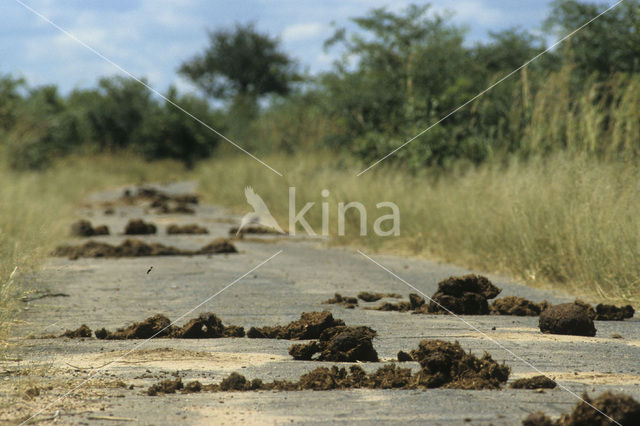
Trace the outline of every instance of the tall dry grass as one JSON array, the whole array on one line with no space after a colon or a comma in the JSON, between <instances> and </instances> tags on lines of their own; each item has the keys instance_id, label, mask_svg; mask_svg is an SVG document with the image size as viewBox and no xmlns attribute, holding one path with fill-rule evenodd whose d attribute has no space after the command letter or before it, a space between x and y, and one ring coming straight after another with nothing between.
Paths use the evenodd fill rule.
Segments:
<instances>
[{"instance_id":1,"label":"tall dry grass","mask_svg":"<svg viewBox=\"0 0 640 426\"><path fill-rule=\"evenodd\" d=\"M240 158L204 163L195 172L201 188L211 202L234 206L241 212L250 210L244 199L244 186L253 186L283 226L288 224L288 186L296 186L298 211L306 202L316 202L306 217L317 232L321 231L322 213L320 203L328 201L330 208L330 229L335 244L347 244L373 250L432 257L488 271L504 272L536 285L550 285L593 300L627 301L637 303L640 299L640 215L640 173L634 165L596 160L591 157L564 154L503 162L496 161L477 168L441 176L409 175L401 169L381 167L356 178L360 166L327 154L316 153L289 157L267 157L266 161L286 175L282 179L259 164ZM375 209L379 201L394 201L401 210L401 236L379 238L372 232L374 219L390 211ZM337 202L360 201L367 207L369 236L359 237L359 215L348 214L345 237L337 237ZM328 189L331 195L326 199L321 196L321 189Z\"/></svg>"},{"instance_id":2,"label":"tall dry grass","mask_svg":"<svg viewBox=\"0 0 640 426\"><path fill-rule=\"evenodd\" d=\"M619 160L639 159L640 152L640 75L617 74L604 81L598 80L594 77L579 85L573 81L575 77L571 67L567 66L558 72L551 74L540 83L533 95L529 94L528 84L524 78L521 82L523 101L513 102L511 122L519 122L513 118L522 118L526 124L523 130L521 147L528 153L545 154L562 150L573 153L586 154L604 159Z\"/></svg>"},{"instance_id":3,"label":"tall dry grass","mask_svg":"<svg viewBox=\"0 0 640 426\"><path fill-rule=\"evenodd\" d=\"M0 343L5 339L18 307L17 300L21 293L23 280L44 260L53 247L66 237L69 223L74 220L74 210L83 197L92 191L117 185L182 178L184 170L178 163L168 162L146 163L136 157L123 155L119 156L72 157L56 163L54 167L43 172L15 172L0 162ZM10 279L11 274L17 266L16 274Z\"/></svg>"}]
</instances>

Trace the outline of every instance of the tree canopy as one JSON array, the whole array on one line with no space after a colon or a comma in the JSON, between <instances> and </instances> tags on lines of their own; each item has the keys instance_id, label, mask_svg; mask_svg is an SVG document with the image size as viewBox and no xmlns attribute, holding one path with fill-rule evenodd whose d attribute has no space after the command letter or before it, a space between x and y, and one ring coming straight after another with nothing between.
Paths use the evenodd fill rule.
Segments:
<instances>
[{"instance_id":1,"label":"tree canopy","mask_svg":"<svg viewBox=\"0 0 640 426\"><path fill-rule=\"evenodd\" d=\"M286 95L289 91L292 83L297 77L294 61L280 49L278 39L257 32L252 24L247 25L238 25L232 30L218 30L209 32L209 45L204 52L183 63L178 72L191 80L210 97L220 99L251 96L256 98L268 94Z\"/></svg>"}]
</instances>

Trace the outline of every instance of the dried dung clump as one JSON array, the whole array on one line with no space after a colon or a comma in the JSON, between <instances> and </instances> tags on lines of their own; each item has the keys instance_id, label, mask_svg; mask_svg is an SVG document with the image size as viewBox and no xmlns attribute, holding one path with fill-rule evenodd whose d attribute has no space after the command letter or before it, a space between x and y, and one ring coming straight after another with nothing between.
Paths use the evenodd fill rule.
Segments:
<instances>
[{"instance_id":1,"label":"dried dung clump","mask_svg":"<svg viewBox=\"0 0 640 426\"><path fill-rule=\"evenodd\" d=\"M136 202L150 202L153 207L157 207L159 203L172 201L185 204L198 204L199 200L199 195L195 194L179 194L173 195L152 187L141 187L136 190L125 189L120 199L128 204L132 204Z\"/></svg>"},{"instance_id":2,"label":"dried dung clump","mask_svg":"<svg viewBox=\"0 0 640 426\"><path fill-rule=\"evenodd\" d=\"M359 388L378 389L407 388L415 388L410 369L402 368L392 365L385 365L374 372L368 374L360 366L351 366L348 371L344 368L338 368L336 365L330 368L324 367L320 367L308 373L301 376L298 382L293 384L296 390L326 390Z\"/></svg>"},{"instance_id":3,"label":"dried dung clump","mask_svg":"<svg viewBox=\"0 0 640 426\"><path fill-rule=\"evenodd\" d=\"M226 378L222 380L219 386L221 391L230 391L251 390L255 390L258 388L251 382L247 381L245 377L235 372L233 372ZM255 382L256 386L261 382Z\"/></svg>"},{"instance_id":4,"label":"dried dung clump","mask_svg":"<svg viewBox=\"0 0 640 426\"><path fill-rule=\"evenodd\" d=\"M383 298L401 298L402 296L396 293L380 293L364 292L360 292L357 296L357 298L366 302L374 302L379 300Z\"/></svg>"},{"instance_id":5,"label":"dried dung clump","mask_svg":"<svg viewBox=\"0 0 640 426\"><path fill-rule=\"evenodd\" d=\"M574 303L565 303L550 307L541 313L539 319L539 329L544 333L571 335L589 336L590 337L595 336L596 330L592 319L589 314L589 311L582 305Z\"/></svg>"},{"instance_id":6,"label":"dried dung clump","mask_svg":"<svg viewBox=\"0 0 640 426\"><path fill-rule=\"evenodd\" d=\"M206 227L202 227L196 224L189 224L180 226L176 224L171 224L167 226L166 232L168 235L183 234L208 234L209 232Z\"/></svg>"},{"instance_id":7,"label":"dried dung clump","mask_svg":"<svg viewBox=\"0 0 640 426\"><path fill-rule=\"evenodd\" d=\"M329 328L339 326L345 326L344 321L334 319L331 313L327 311L315 312L303 313L300 319L284 326L251 327L247 333L247 337L252 338L267 338L278 339L299 340L318 339L323 331Z\"/></svg>"},{"instance_id":8,"label":"dried dung clump","mask_svg":"<svg viewBox=\"0 0 640 426\"><path fill-rule=\"evenodd\" d=\"M366 309L382 311L395 311L402 312L413 311L416 313L422 313L426 310L426 306L424 298L412 292L409 296L409 301L402 301L395 303L385 302L380 305L376 307L370 308L364 308Z\"/></svg>"},{"instance_id":9,"label":"dried dung clump","mask_svg":"<svg viewBox=\"0 0 640 426\"><path fill-rule=\"evenodd\" d=\"M508 296L503 298L497 299L492 302L489 308L491 314L500 315L529 316L537 316L544 310L551 306L546 300L540 303L539 304L526 299L514 296Z\"/></svg>"},{"instance_id":10,"label":"dried dung clump","mask_svg":"<svg viewBox=\"0 0 640 426\"><path fill-rule=\"evenodd\" d=\"M586 393L581 397L584 401L577 404L572 413L562 415L558 420L554 421L542 413L538 412L530 415L521 423L525 426L567 426L590 425L596 426L600 425L604 426L612 424L610 418L623 425L635 425L640 424L640 403L628 395L620 394L616 394L609 391L592 400ZM595 407L598 411L591 407Z\"/></svg>"},{"instance_id":11,"label":"dried dung clump","mask_svg":"<svg viewBox=\"0 0 640 426\"><path fill-rule=\"evenodd\" d=\"M90 338L92 335L92 330L87 326L83 324L78 329L74 330L67 330L59 337L76 338Z\"/></svg>"},{"instance_id":12,"label":"dried dung clump","mask_svg":"<svg viewBox=\"0 0 640 426\"><path fill-rule=\"evenodd\" d=\"M410 302L402 301L397 303L385 302L375 307L369 307L363 308L368 310L387 311L407 312L407 311L411 310L411 306Z\"/></svg>"},{"instance_id":13,"label":"dried dung clump","mask_svg":"<svg viewBox=\"0 0 640 426\"><path fill-rule=\"evenodd\" d=\"M510 385L510 388L517 389L552 389L557 386L556 382L549 378L543 375L539 375L529 378L524 378L516 380Z\"/></svg>"},{"instance_id":14,"label":"dried dung clump","mask_svg":"<svg viewBox=\"0 0 640 426\"><path fill-rule=\"evenodd\" d=\"M238 226L234 226L229 229L229 235L244 234L273 234L282 235L284 234L273 228L258 224L249 224L241 228Z\"/></svg>"},{"instance_id":15,"label":"dried dung clump","mask_svg":"<svg viewBox=\"0 0 640 426\"><path fill-rule=\"evenodd\" d=\"M612 305L598 304L595 309L589 304L577 298L574 303L582 307L586 310L587 314L592 320L613 321L621 321L633 317L635 312L634 308L630 305L619 307Z\"/></svg>"},{"instance_id":16,"label":"dried dung clump","mask_svg":"<svg viewBox=\"0 0 640 426\"><path fill-rule=\"evenodd\" d=\"M501 289L492 284L486 277L470 274L459 277L451 277L441 281L438 285L438 291L448 295L459 297L469 292L483 295L486 299L494 299L501 291Z\"/></svg>"},{"instance_id":17,"label":"dried dung clump","mask_svg":"<svg viewBox=\"0 0 640 426\"><path fill-rule=\"evenodd\" d=\"M71 234L75 236L82 237L87 237L103 235L109 235L110 233L108 227L104 225L93 227L91 222L86 220L81 220L76 222L71 225Z\"/></svg>"},{"instance_id":18,"label":"dried dung clump","mask_svg":"<svg viewBox=\"0 0 640 426\"><path fill-rule=\"evenodd\" d=\"M338 326L324 330L317 341L312 342L305 344L297 344L290 347L289 353L295 360L312 360L314 355L319 353L319 356L315 359L319 361L350 362L363 361L378 362L378 356L376 351L373 347L372 339L377 335L376 331L368 327L356 327Z\"/></svg>"},{"instance_id":19,"label":"dried dung clump","mask_svg":"<svg viewBox=\"0 0 640 426\"><path fill-rule=\"evenodd\" d=\"M231 253L237 253L237 249L228 240L220 239L214 241L198 250L183 250L171 246L167 246L157 243L150 244L140 240L134 239L127 239L117 246L106 243L93 241L89 241L84 244L76 246L60 246L53 251L52 256L67 257L72 260L74 260L82 257L87 258L98 258L102 257L107 258L151 256L166 256L183 255L187 256L208 254Z\"/></svg>"},{"instance_id":20,"label":"dried dung clump","mask_svg":"<svg viewBox=\"0 0 640 426\"><path fill-rule=\"evenodd\" d=\"M334 297L322 302L324 304L341 304L345 306L345 308L352 309L358 304L358 299L354 297L343 296L339 293L335 293Z\"/></svg>"},{"instance_id":21,"label":"dried dung clump","mask_svg":"<svg viewBox=\"0 0 640 426\"><path fill-rule=\"evenodd\" d=\"M157 232L157 228L154 224L150 223L146 223L141 219L131 219L127 224L124 231L125 235L145 235L154 234Z\"/></svg>"},{"instance_id":22,"label":"dried dung clump","mask_svg":"<svg viewBox=\"0 0 640 426\"><path fill-rule=\"evenodd\" d=\"M413 361L413 359L410 354L407 353L403 351L399 351L397 355L397 358L398 362L406 362Z\"/></svg>"},{"instance_id":23,"label":"dried dung clump","mask_svg":"<svg viewBox=\"0 0 640 426\"><path fill-rule=\"evenodd\" d=\"M147 391L147 395L151 396L155 396L161 394L172 394L179 390L184 388L181 378L178 378L174 380L164 380L160 382L149 387Z\"/></svg>"},{"instance_id":24,"label":"dried dung clump","mask_svg":"<svg viewBox=\"0 0 640 426\"><path fill-rule=\"evenodd\" d=\"M422 340L419 345L418 349L411 351L411 358L420 363L422 369L418 374L418 383L426 388L442 387L458 389L497 389L508 380L510 368L504 364L497 364L486 351L481 359L465 351L458 342L452 343L440 340Z\"/></svg>"},{"instance_id":25,"label":"dried dung clump","mask_svg":"<svg viewBox=\"0 0 640 426\"><path fill-rule=\"evenodd\" d=\"M191 204L195 204L195 205L199 204L199 198L200 196L196 194L179 194L172 196L173 201L177 202L178 203Z\"/></svg>"},{"instance_id":26,"label":"dried dung clump","mask_svg":"<svg viewBox=\"0 0 640 426\"><path fill-rule=\"evenodd\" d=\"M177 328L171 331L170 337L177 338L209 338L232 337L244 337L245 333L243 327L233 326L224 326L221 320L214 313L203 313L198 317L190 320L182 328Z\"/></svg>"},{"instance_id":27,"label":"dried dung clump","mask_svg":"<svg viewBox=\"0 0 640 426\"><path fill-rule=\"evenodd\" d=\"M222 238L218 238L195 252L194 254L207 254L230 253L236 253L238 252L234 245L228 240Z\"/></svg>"},{"instance_id":28,"label":"dried dung clump","mask_svg":"<svg viewBox=\"0 0 640 426\"><path fill-rule=\"evenodd\" d=\"M165 201L167 202L155 203L151 206L155 208L153 212L157 214L195 214L195 210L186 203L182 202L173 202Z\"/></svg>"},{"instance_id":29,"label":"dried dung clump","mask_svg":"<svg viewBox=\"0 0 640 426\"><path fill-rule=\"evenodd\" d=\"M103 328L95 331L95 336L99 339L113 340L136 339L147 339L153 337L167 337L169 334L171 325L171 321L165 316L160 313L141 322L137 322L125 328L118 328L115 332L111 332Z\"/></svg>"},{"instance_id":30,"label":"dried dung clump","mask_svg":"<svg viewBox=\"0 0 640 426\"><path fill-rule=\"evenodd\" d=\"M596 311L595 320L620 321L633 317L635 312L634 308L630 304L622 307L617 307L613 305L598 304L596 307Z\"/></svg>"},{"instance_id":31,"label":"dried dung clump","mask_svg":"<svg viewBox=\"0 0 640 426\"><path fill-rule=\"evenodd\" d=\"M471 274L459 277L451 277L442 281L438 285L438 290L432 297L427 310L430 313L451 313L462 315L485 315L489 313L488 300L497 296L502 290L494 285L485 277Z\"/></svg>"},{"instance_id":32,"label":"dried dung clump","mask_svg":"<svg viewBox=\"0 0 640 426\"><path fill-rule=\"evenodd\" d=\"M125 328L119 328L114 333L103 328L95 331L95 335L99 339L113 340L136 339L147 339L152 337L165 338L209 338L232 337L244 337L244 328L236 326L224 326L222 322L214 313L203 313L198 317L190 320L182 327L171 325L171 321L166 316L159 314L148 318L141 322L133 324Z\"/></svg>"},{"instance_id":33,"label":"dried dung clump","mask_svg":"<svg viewBox=\"0 0 640 426\"><path fill-rule=\"evenodd\" d=\"M573 303L581 307L585 310L587 314L590 319L594 320L596 316L596 312L594 308L588 303L583 301L580 299L576 299Z\"/></svg>"}]
</instances>

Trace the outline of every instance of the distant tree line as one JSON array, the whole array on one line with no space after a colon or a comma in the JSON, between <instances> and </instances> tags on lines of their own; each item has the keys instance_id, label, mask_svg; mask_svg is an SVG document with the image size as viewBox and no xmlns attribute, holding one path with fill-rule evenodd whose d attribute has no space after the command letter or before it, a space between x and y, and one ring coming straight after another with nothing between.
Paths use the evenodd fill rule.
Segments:
<instances>
[{"instance_id":1,"label":"distant tree line","mask_svg":"<svg viewBox=\"0 0 640 426\"><path fill-rule=\"evenodd\" d=\"M399 14L380 7L352 20L356 30L338 29L324 46L341 54L331 71L310 77L300 74L296 61L283 52L277 38L261 33L248 24L209 33L209 45L203 52L184 62L178 72L200 88L202 96L180 95L172 87L165 96L256 153L275 151L290 153L302 149L323 149L347 152L369 161L383 156L547 48L543 38L515 28L490 34L487 43L465 44L465 29L452 22L449 15L433 13L429 5L411 5ZM477 164L497 153L527 152L533 141L549 138L560 147L568 145L567 129L554 136L530 131L530 121L545 114L535 105L543 105L540 96L559 80L568 97L567 110L576 114L586 111L581 98L605 111L597 124L605 132L612 126L622 126L613 116L623 102L634 107L636 98L627 99L640 69L640 0L626 1L483 96L430 130L393 158L413 169L432 166L446 167L460 160ZM22 80L7 76L0 78L0 151L15 168L45 168L56 157L74 153L133 151L148 159L175 158L190 166L214 153L220 142L219 137L136 82L122 77L102 78L95 89L77 89L62 97L55 86L30 87ZM556 0L543 27L560 38L581 26L606 8L605 4L584 3L571 0ZM625 118L624 141L633 139L640 126L637 110ZM553 149L552 143L546 143L544 149Z\"/></svg>"}]
</instances>

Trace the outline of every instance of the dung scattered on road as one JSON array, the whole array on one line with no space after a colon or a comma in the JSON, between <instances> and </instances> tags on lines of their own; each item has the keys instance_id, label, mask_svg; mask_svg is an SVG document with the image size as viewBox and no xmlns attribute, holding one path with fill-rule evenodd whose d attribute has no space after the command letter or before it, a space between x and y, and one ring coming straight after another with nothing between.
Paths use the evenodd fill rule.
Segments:
<instances>
[{"instance_id":1,"label":"dung scattered on road","mask_svg":"<svg viewBox=\"0 0 640 426\"><path fill-rule=\"evenodd\" d=\"M190 204L199 204L199 195L195 194L170 194L152 187L141 187L136 189L128 189L124 190L120 200L128 204L132 204L140 202L150 202L152 207L157 207L160 203L172 201L177 203Z\"/></svg>"},{"instance_id":2,"label":"dung scattered on road","mask_svg":"<svg viewBox=\"0 0 640 426\"><path fill-rule=\"evenodd\" d=\"M358 303L358 299L355 297L343 296L339 293L335 293L334 297L322 302L324 304L340 304L344 305L348 309L353 309Z\"/></svg>"},{"instance_id":3,"label":"dung scattered on road","mask_svg":"<svg viewBox=\"0 0 640 426\"><path fill-rule=\"evenodd\" d=\"M557 386L556 382L549 378L543 375L538 375L528 378L524 378L516 380L510 385L510 388L517 389L552 389Z\"/></svg>"},{"instance_id":4,"label":"dung scattered on road","mask_svg":"<svg viewBox=\"0 0 640 426\"><path fill-rule=\"evenodd\" d=\"M412 292L409 296L409 301L402 301L395 303L385 302L380 305L376 307L370 308L364 308L367 309L382 311L396 311L401 312L414 311L414 313L426 313L426 306L424 298Z\"/></svg>"},{"instance_id":5,"label":"dung scattered on road","mask_svg":"<svg viewBox=\"0 0 640 426\"><path fill-rule=\"evenodd\" d=\"M324 330L321 334L318 340L304 344L296 344L290 347L289 352L295 360L311 360L341 362L354 362L358 361L373 362L378 362L378 355L373 346L373 338L377 335L376 331L368 327L363 326L357 327L337 326ZM315 358L313 356L317 354L320 354Z\"/></svg>"},{"instance_id":6,"label":"dung scattered on road","mask_svg":"<svg viewBox=\"0 0 640 426\"><path fill-rule=\"evenodd\" d=\"M584 305L575 303L565 303L550 307L541 313L539 319L539 329L544 333L586 336L592 337L596 335L596 330L593 320L590 316L589 311Z\"/></svg>"},{"instance_id":7,"label":"dung scattered on road","mask_svg":"<svg viewBox=\"0 0 640 426\"><path fill-rule=\"evenodd\" d=\"M622 307L617 307L613 305L597 304L595 311L596 311L595 320L622 321L633 317L635 312L634 308L630 304Z\"/></svg>"},{"instance_id":8,"label":"dung scattered on road","mask_svg":"<svg viewBox=\"0 0 640 426\"><path fill-rule=\"evenodd\" d=\"M360 365L353 365L348 369L335 366L317 368L303 375L295 382L277 380L272 382L264 382L260 379L249 380L244 376L236 372L232 373L218 384L203 385L197 381L188 383L185 388L190 388L189 392L200 391L218 392L227 391L279 390L286 391L315 390L322 391L360 388L367 389L418 389L442 387L461 389L499 389L508 379L511 370L507 365L495 363L488 354L478 358L464 351L458 343L423 340L418 349L412 352L413 359L419 361L423 369L413 374L410 368L403 368L393 364L385 365L368 374ZM170 393L175 392L182 384L180 378L172 381L164 381L150 387L147 392L148 395L159 395L163 389L168 389Z\"/></svg>"},{"instance_id":9,"label":"dung scattered on road","mask_svg":"<svg viewBox=\"0 0 640 426\"><path fill-rule=\"evenodd\" d=\"M184 387L181 378L178 378L174 380L169 379L162 381L149 387L147 391L147 395L151 396L155 396L159 394L171 394L175 393L179 390L184 389Z\"/></svg>"},{"instance_id":10,"label":"dung scattered on road","mask_svg":"<svg viewBox=\"0 0 640 426\"><path fill-rule=\"evenodd\" d=\"M90 338L92 335L92 331L87 325L83 324L78 329L74 330L67 330L62 334L58 337L75 338Z\"/></svg>"},{"instance_id":11,"label":"dung scattered on road","mask_svg":"<svg viewBox=\"0 0 640 426\"><path fill-rule=\"evenodd\" d=\"M484 315L489 314L488 299L494 299L502 290L493 284L485 277L471 274L459 277L451 277L441 281L438 285L438 291L431 297L431 301L428 306L428 313L451 313L462 315Z\"/></svg>"},{"instance_id":12,"label":"dung scattered on road","mask_svg":"<svg viewBox=\"0 0 640 426\"><path fill-rule=\"evenodd\" d=\"M403 297L399 294L395 293L380 293L368 292L360 292L357 296L357 298L366 302L374 302L379 300L383 298L395 298L397 299Z\"/></svg>"},{"instance_id":13,"label":"dung scattered on road","mask_svg":"<svg viewBox=\"0 0 640 426\"><path fill-rule=\"evenodd\" d=\"M264 338L296 340L318 339L323 331L329 328L345 325L344 321L338 319L334 319L331 313L327 311L315 312L303 313L300 319L292 322L285 326L251 327L247 333L247 337L252 338Z\"/></svg>"},{"instance_id":14,"label":"dung scattered on road","mask_svg":"<svg viewBox=\"0 0 640 426\"><path fill-rule=\"evenodd\" d=\"M409 294L409 301L385 302L375 307L367 307L363 308L382 311L412 312L418 314L443 314L452 313L460 315L486 315L490 313L488 299L495 298L502 290L492 284L486 277L475 275L467 275L447 278L438 284L438 289L427 304L424 298L415 293ZM365 293L357 295L361 300L370 301L375 301L385 297L401 297L397 294ZM521 311L510 307L516 301L506 298L497 304L494 313L508 312L510 308L517 312Z\"/></svg>"},{"instance_id":15,"label":"dung scattered on road","mask_svg":"<svg viewBox=\"0 0 640 426\"><path fill-rule=\"evenodd\" d=\"M140 219L131 219L125 227L124 233L127 235L148 235L157 233L157 228L155 224L151 223L147 223Z\"/></svg>"},{"instance_id":16,"label":"dung scattered on road","mask_svg":"<svg viewBox=\"0 0 640 426\"><path fill-rule=\"evenodd\" d=\"M481 359L465 351L458 342L453 343L440 340L422 340L417 349L410 352L411 358L420 363L422 369L418 374L418 384L428 388L442 387L458 389L499 389L508 379L511 369L505 364L499 364L491 358L489 354L485 352Z\"/></svg>"},{"instance_id":17,"label":"dung scattered on road","mask_svg":"<svg viewBox=\"0 0 640 426\"><path fill-rule=\"evenodd\" d=\"M133 324L127 327L117 329L114 333L103 328L95 331L95 336L99 339L114 340L137 339L147 339L152 337L163 338L183 338L188 339L192 338L196 339L209 338L234 337L244 337L245 333L243 327L233 326L224 326L221 320L213 313L207 312L200 315L196 318L190 320L184 326L180 327L171 324L170 319L161 314L154 315L141 322Z\"/></svg>"},{"instance_id":18,"label":"dung scattered on road","mask_svg":"<svg viewBox=\"0 0 640 426\"><path fill-rule=\"evenodd\" d=\"M183 202L173 202L165 201L167 202L153 203L156 205L152 205L154 208L153 212L156 214L195 214L195 210L188 204Z\"/></svg>"},{"instance_id":19,"label":"dung scattered on road","mask_svg":"<svg viewBox=\"0 0 640 426\"><path fill-rule=\"evenodd\" d=\"M607 426L612 424L611 420L603 415L603 413L620 424L625 425L636 425L640 424L640 403L628 395L621 394L617 394L607 391L595 399L591 399L586 393L582 395L583 402L578 403L574 409L570 414L564 414L558 419L554 421L543 413L539 412L531 414L522 422L523 426L575 426L580 425ZM598 411L593 408L594 406Z\"/></svg>"},{"instance_id":20,"label":"dung scattered on road","mask_svg":"<svg viewBox=\"0 0 640 426\"><path fill-rule=\"evenodd\" d=\"M109 228L104 225L93 227L91 222L87 220L79 220L71 225L71 234L75 236L82 237L87 237L103 235L109 235L110 233Z\"/></svg>"},{"instance_id":21,"label":"dung scattered on road","mask_svg":"<svg viewBox=\"0 0 640 426\"><path fill-rule=\"evenodd\" d=\"M540 303L533 302L524 298L513 296L508 296L503 298L497 299L492 302L489 308L491 314L500 315L529 316L537 316L544 310L551 306L546 300Z\"/></svg>"},{"instance_id":22,"label":"dung scattered on road","mask_svg":"<svg viewBox=\"0 0 640 426\"><path fill-rule=\"evenodd\" d=\"M209 244L197 250L185 250L157 243L147 243L141 240L133 239L126 239L121 244L116 246L106 243L93 241L89 241L84 244L75 246L64 245L56 248L51 255L59 257L67 257L72 260L80 258L109 258L130 257L153 256L174 256L181 255L185 256L217 254L224 253L237 253L238 251L232 243L225 239L218 239L213 241Z\"/></svg>"},{"instance_id":23,"label":"dung scattered on road","mask_svg":"<svg viewBox=\"0 0 640 426\"><path fill-rule=\"evenodd\" d=\"M229 235L244 234L271 234L284 235L284 234L272 228L265 226L257 224L250 224L243 227L239 231L239 226L234 226L229 229Z\"/></svg>"},{"instance_id":24,"label":"dung scattered on road","mask_svg":"<svg viewBox=\"0 0 640 426\"><path fill-rule=\"evenodd\" d=\"M209 232L207 228L200 226L196 224L189 224L183 225L171 224L166 227L166 232L168 235L183 234L208 234Z\"/></svg>"}]
</instances>

